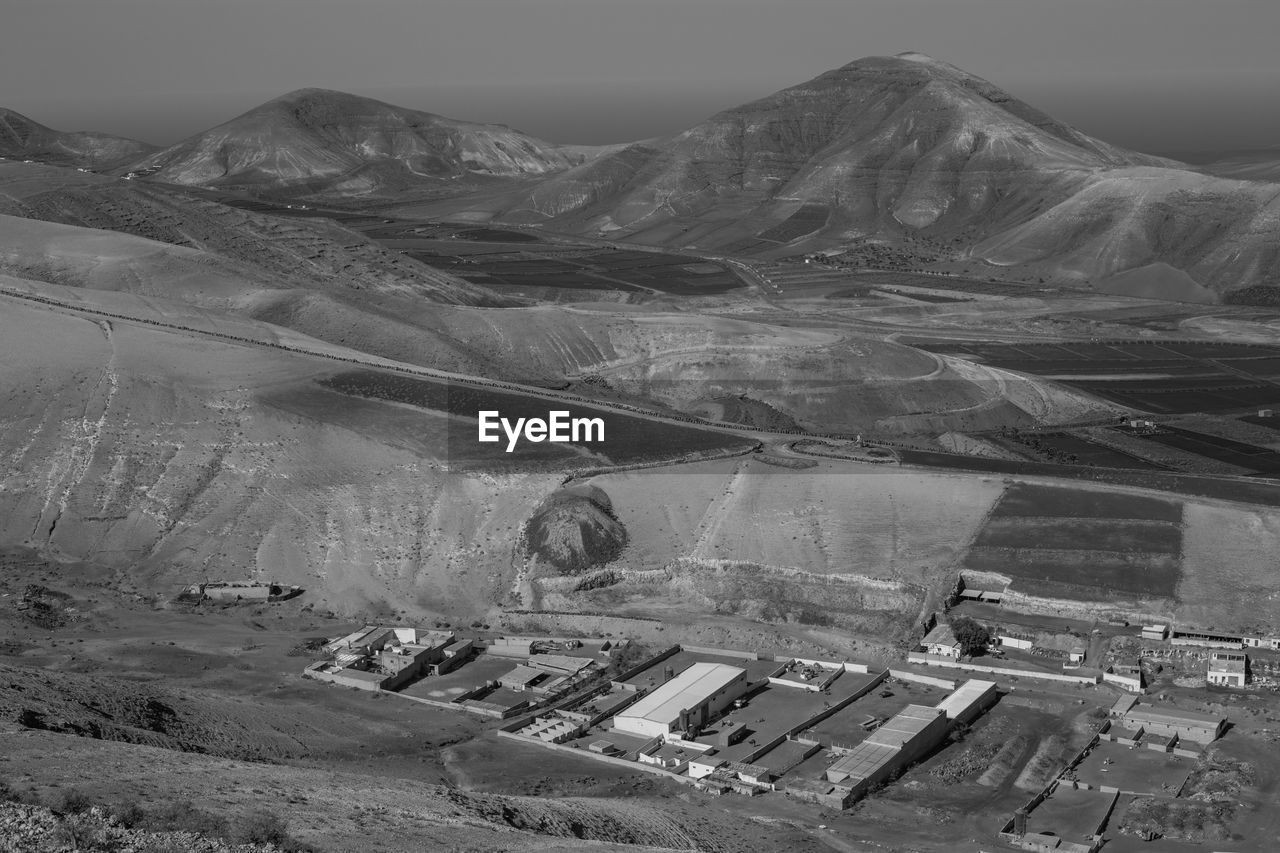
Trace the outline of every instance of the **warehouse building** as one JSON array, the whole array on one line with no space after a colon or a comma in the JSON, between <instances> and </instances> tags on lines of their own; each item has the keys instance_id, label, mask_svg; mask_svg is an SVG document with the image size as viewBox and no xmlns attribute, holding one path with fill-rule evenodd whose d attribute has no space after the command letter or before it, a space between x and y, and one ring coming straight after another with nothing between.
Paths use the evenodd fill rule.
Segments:
<instances>
[{"instance_id":1,"label":"warehouse building","mask_svg":"<svg viewBox=\"0 0 1280 853\"><path fill-rule=\"evenodd\" d=\"M1212 743L1223 734L1227 721L1225 717L1188 710L1137 703L1137 696L1120 697L1112 708L1111 715L1121 720L1124 727L1134 730L1140 730L1153 735L1176 735L1181 740L1204 744Z\"/></svg>"},{"instance_id":2,"label":"warehouse building","mask_svg":"<svg viewBox=\"0 0 1280 853\"><path fill-rule=\"evenodd\" d=\"M646 737L665 737L672 732L682 732L691 728L704 726L717 714L746 692L749 687L746 670L724 664L699 662L692 665L677 676L653 690L614 718L614 729Z\"/></svg>"},{"instance_id":3,"label":"warehouse building","mask_svg":"<svg viewBox=\"0 0 1280 853\"><path fill-rule=\"evenodd\" d=\"M978 717L981 713L995 703L999 696L995 681L972 679L967 681L935 706L944 712L948 722L956 724L967 724Z\"/></svg>"},{"instance_id":4,"label":"warehouse building","mask_svg":"<svg viewBox=\"0 0 1280 853\"><path fill-rule=\"evenodd\" d=\"M827 768L824 775L827 781L850 789L849 796L856 797L875 784L884 781L897 772L928 753L941 743L950 727L944 709L912 704L886 722L863 741Z\"/></svg>"}]
</instances>

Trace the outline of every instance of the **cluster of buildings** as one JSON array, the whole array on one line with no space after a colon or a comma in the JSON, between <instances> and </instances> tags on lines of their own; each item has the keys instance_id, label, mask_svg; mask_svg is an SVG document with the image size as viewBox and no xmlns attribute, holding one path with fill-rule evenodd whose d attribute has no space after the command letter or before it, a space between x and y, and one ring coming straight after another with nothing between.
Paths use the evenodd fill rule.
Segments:
<instances>
[{"instance_id":1,"label":"cluster of buildings","mask_svg":"<svg viewBox=\"0 0 1280 853\"><path fill-rule=\"evenodd\" d=\"M388 692L421 703L504 719L553 701L599 674L604 659L620 646L609 640L590 641L587 649L582 640L508 637L481 640L460 638L451 631L368 625L321 647L327 658L307 666L303 677L359 689ZM473 680L464 674L421 690L415 682L449 675L472 661L480 661L466 671L476 674Z\"/></svg>"},{"instance_id":2,"label":"cluster of buildings","mask_svg":"<svg viewBox=\"0 0 1280 853\"><path fill-rule=\"evenodd\" d=\"M997 625L989 630L991 637L989 650L993 658L1006 658L1009 652L1019 652L1039 659L1038 663L1060 662L1064 671L1076 670L1086 673L1077 679L1083 682L1105 682L1130 692L1142 693L1147 687L1140 657L1130 663L1101 664L1103 671L1083 670L1088 654L1088 645L1085 639L1075 634ZM1208 650L1205 678L1209 685L1243 688L1252 681L1248 649L1271 651L1280 650L1280 637L1238 635L1192 629L1178 630L1167 624L1159 623L1142 626L1140 636L1145 641ZM921 650L908 657L913 662L954 666L962 659L962 648L951 625L937 621L921 640ZM960 664L960 667L995 672L1012 671L1009 666L992 662L987 665ZM1035 676L1035 671L1020 670L1015 674ZM1031 662L1030 658L1022 657L1020 661ZM1040 677L1056 678L1051 674Z\"/></svg>"},{"instance_id":3,"label":"cluster of buildings","mask_svg":"<svg viewBox=\"0 0 1280 853\"><path fill-rule=\"evenodd\" d=\"M834 742L814 727L874 690L891 697L888 671L874 673L852 664L754 657L738 665L726 649L721 658L692 660L679 671L667 664L661 681L646 689L637 679L612 681L609 689L585 703L551 711L505 728L505 735L578 750L585 756L634 764L671 775L710 792L754 794L781 789L798 798L842 809L940 747L955 726L969 723L999 698L994 681L969 680L935 705L909 703L883 718L868 714L861 733L847 742ZM804 774L787 774L814 757ZM646 663L652 672L662 666L660 658Z\"/></svg>"},{"instance_id":4,"label":"cluster of buildings","mask_svg":"<svg viewBox=\"0 0 1280 853\"><path fill-rule=\"evenodd\" d=\"M1032 631L1004 626L998 626L990 631L992 644L997 648L1025 651L1034 656L1062 661L1065 667L1077 667L1084 663L1087 653L1087 642L1072 634L1043 631ZM922 639L921 646L926 654L958 661L962 655L962 646L949 623L937 622Z\"/></svg>"},{"instance_id":5,"label":"cluster of buildings","mask_svg":"<svg viewBox=\"0 0 1280 853\"><path fill-rule=\"evenodd\" d=\"M413 628L366 626L323 646L328 659L310 665L304 671L305 677L360 689L392 691L416 678L428 675L442 675L462 665L475 651L474 641L458 639L452 631L424 630Z\"/></svg>"},{"instance_id":6,"label":"cluster of buildings","mask_svg":"<svg viewBox=\"0 0 1280 853\"><path fill-rule=\"evenodd\" d=\"M1280 651L1280 637L1234 634L1196 629L1178 630L1167 624L1143 625L1141 636L1144 640L1155 642L1167 642L1172 646L1203 648L1209 650L1206 666L1206 682L1211 685L1240 688L1247 686L1251 680L1250 661L1246 650Z\"/></svg>"}]
</instances>

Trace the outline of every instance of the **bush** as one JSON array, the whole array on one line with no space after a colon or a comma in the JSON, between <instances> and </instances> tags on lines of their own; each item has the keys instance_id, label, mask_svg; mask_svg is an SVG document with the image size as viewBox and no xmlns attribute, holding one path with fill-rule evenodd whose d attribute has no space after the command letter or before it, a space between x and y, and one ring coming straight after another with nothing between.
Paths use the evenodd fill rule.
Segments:
<instances>
[{"instance_id":1,"label":"bush","mask_svg":"<svg viewBox=\"0 0 1280 853\"><path fill-rule=\"evenodd\" d=\"M235 843L248 844L260 844L269 843L281 846L289 837L284 821L275 813L264 810L259 810L237 820L228 838Z\"/></svg>"},{"instance_id":2,"label":"bush","mask_svg":"<svg viewBox=\"0 0 1280 853\"><path fill-rule=\"evenodd\" d=\"M69 814L61 819L54 833L54 837L57 842L76 851L92 851L96 853L108 853L119 849L119 844L112 839L110 831L91 815L83 813Z\"/></svg>"},{"instance_id":3,"label":"bush","mask_svg":"<svg viewBox=\"0 0 1280 853\"><path fill-rule=\"evenodd\" d=\"M50 806L53 811L65 815L77 815L88 811L93 804L87 795L75 788L67 788L54 797Z\"/></svg>"},{"instance_id":4,"label":"bush","mask_svg":"<svg viewBox=\"0 0 1280 853\"><path fill-rule=\"evenodd\" d=\"M144 827L154 831L185 832L212 837L226 837L228 830L227 822L219 816L200 810L189 801L184 800L166 804L145 814Z\"/></svg>"},{"instance_id":5,"label":"bush","mask_svg":"<svg viewBox=\"0 0 1280 853\"><path fill-rule=\"evenodd\" d=\"M126 801L119 803L112 804L107 810L108 815L120 825L126 827L140 826L146 819L146 812L134 801Z\"/></svg>"}]
</instances>

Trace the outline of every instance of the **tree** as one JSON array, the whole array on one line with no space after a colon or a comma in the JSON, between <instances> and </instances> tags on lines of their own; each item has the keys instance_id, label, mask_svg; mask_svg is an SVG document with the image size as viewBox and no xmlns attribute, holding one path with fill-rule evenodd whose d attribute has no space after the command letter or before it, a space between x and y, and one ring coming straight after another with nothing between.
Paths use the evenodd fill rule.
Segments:
<instances>
[{"instance_id":1,"label":"tree","mask_svg":"<svg viewBox=\"0 0 1280 853\"><path fill-rule=\"evenodd\" d=\"M967 656L973 656L985 652L991 638L989 630L984 626L969 617L961 617L952 621L951 625L952 631L960 645L961 653Z\"/></svg>"}]
</instances>

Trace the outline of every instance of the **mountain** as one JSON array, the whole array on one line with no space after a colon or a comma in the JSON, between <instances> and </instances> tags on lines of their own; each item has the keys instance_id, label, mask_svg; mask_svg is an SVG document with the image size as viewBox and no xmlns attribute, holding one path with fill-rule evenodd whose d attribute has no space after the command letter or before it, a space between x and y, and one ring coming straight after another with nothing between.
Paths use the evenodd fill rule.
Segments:
<instances>
[{"instance_id":1,"label":"mountain","mask_svg":"<svg viewBox=\"0 0 1280 853\"><path fill-rule=\"evenodd\" d=\"M311 191L323 187L346 195L401 188L419 183L475 176L527 176L563 170L585 159L579 150L562 148L503 126L463 122L336 91L310 88L294 91L259 106L227 122L139 160L131 169L152 173L157 180L188 185L277 187L304 184Z\"/></svg>"},{"instance_id":2,"label":"mountain","mask_svg":"<svg viewBox=\"0 0 1280 853\"><path fill-rule=\"evenodd\" d=\"M1130 151L1090 137L1034 108L979 77L920 53L861 59L799 85L717 114L681 134L612 151L528 187L468 200L466 212L558 230L661 245L768 258L853 246L866 239L883 244L909 269L940 261L967 274L1060 282L1123 290L1133 282L1113 277L1132 269L1155 288L1167 271L1176 290L1212 300L1231 290L1280 282L1280 203L1266 184L1227 179L1170 159ZM450 213L448 201L425 210L434 215Z\"/></svg>"},{"instance_id":3,"label":"mountain","mask_svg":"<svg viewBox=\"0 0 1280 853\"><path fill-rule=\"evenodd\" d=\"M546 181L527 199L515 200L509 212L534 208L525 218L559 217L585 228L664 241L664 221L695 219L703 225L684 239L719 247L752 235L743 224L760 233L791 216L804 203L824 206L822 211L809 211L813 229L871 231L956 230L975 220L1015 218L1019 206L1057 195L1097 170L1129 166L1172 166L1170 161L1110 146L1055 120L978 77L919 53L861 59L800 85L720 113L677 136L603 157Z\"/></svg>"},{"instance_id":4,"label":"mountain","mask_svg":"<svg viewBox=\"0 0 1280 853\"><path fill-rule=\"evenodd\" d=\"M1204 171L1224 177L1280 183L1280 148L1234 152L1211 161L1202 167Z\"/></svg>"},{"instance_id":5,"label":"mountain","mask_svg":"<svg viewBox=\"0 0 1280 853\"><path fill-rule=\"evenodd\" d=\"M0 107L0 157L37 160L48 163L86 168L108 168L139 157L155 149L155 147L135 140L92 132L62 132L44 126L12 110Z\"/></svg>"}]
</instances>

